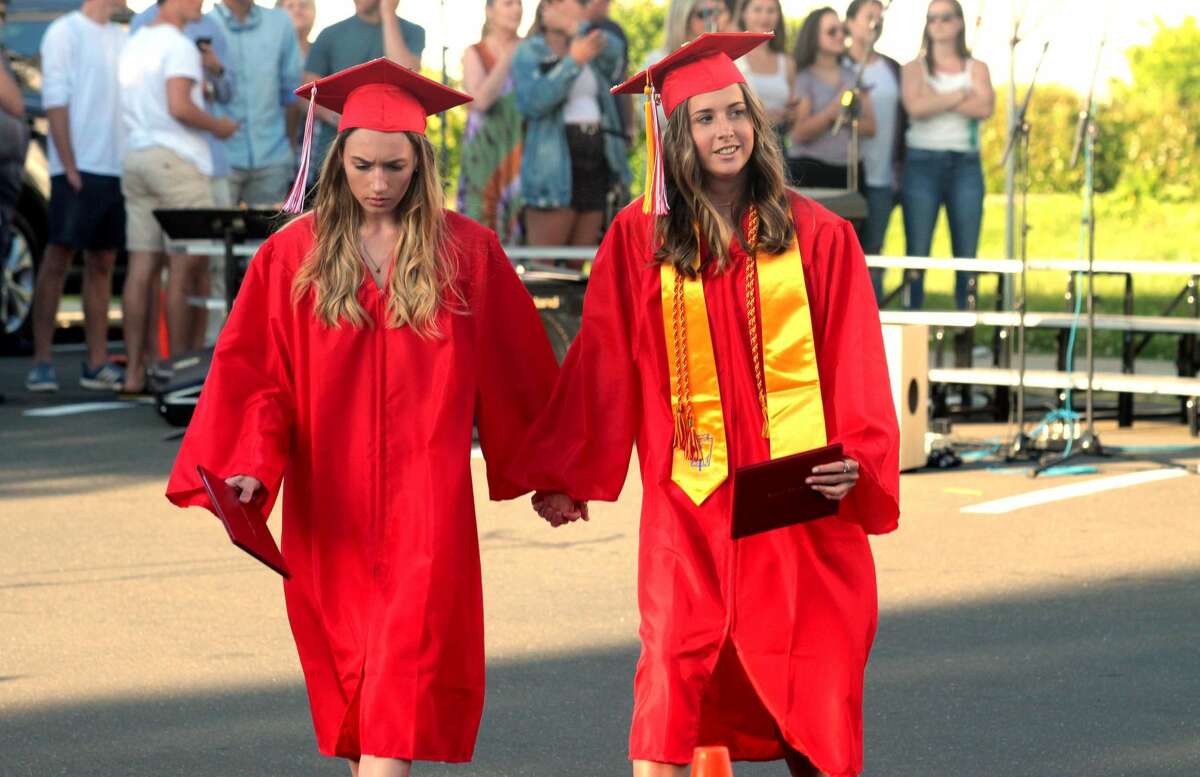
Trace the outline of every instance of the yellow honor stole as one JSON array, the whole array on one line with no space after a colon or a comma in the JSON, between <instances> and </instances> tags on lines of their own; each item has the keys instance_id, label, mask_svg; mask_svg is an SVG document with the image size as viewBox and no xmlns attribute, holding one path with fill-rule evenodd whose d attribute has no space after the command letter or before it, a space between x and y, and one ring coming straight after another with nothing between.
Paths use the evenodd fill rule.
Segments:
<instances>
[{"instance_id":1,"label":"yellow honor stole","mask_svg":"<svg viewBox=\"0 0 1200 777\"><path fill-rule=\"evenodd\" d=\"M746 309L757 392L763 420L762 435L769 439L772 459L822 446L827 443L813 332L801 257L796 237L785 253L757 259L758 213L751 206L747 234L750 251L745 270ZM728 478L728 454L720 392L701 274L689 279L665 262L660 269L664 330L667 337L674 423L672 479L698 506ZM762 311L762 342L759 346L758 308ZM699 251L693 266L699 270Z\"/></svg>"}]
</instances>

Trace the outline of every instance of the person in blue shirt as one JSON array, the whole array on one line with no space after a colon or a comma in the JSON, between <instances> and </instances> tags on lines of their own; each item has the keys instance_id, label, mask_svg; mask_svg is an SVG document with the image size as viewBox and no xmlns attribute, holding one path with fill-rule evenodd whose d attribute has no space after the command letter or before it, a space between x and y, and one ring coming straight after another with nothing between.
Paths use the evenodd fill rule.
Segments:
<instances>
[{"instance_id":1,"label":"person in blue shirt","mask_svg":"<svg viewBox=\"0 0 1200 777\"><path fill-rule=\"evenodd\" d=\"M294 170L294 141L287 132L287 108L298 99L292 94L301 82L301 56L292 22L285 11L260 6L249 0L223 0L205 17L221 28L229 44L228 65L239 88L235 98L217 107L217 114L231 118L240 124L238 132L224 143L231 167L230 182L234 202L257 206L276 206L286 199Z\"/></svg>"},{"instance_id":2,"label":"person in blue shirt","mask_svg":"<svg viewBox=\"0 0 1200 777\"><path fill-rule=\"evenodd\" d=\"M421 55L425 45L425 29L398 16L399 0L355 0L355 15L324 29L313 43L305 63L304 83L309 82L353 66L382 57L419 72ZM310 183L316 179L327 150L336 133L338 115L318 105L315 112L318 121L315 131L309 175Z\"/></svg>"}]
</instances>

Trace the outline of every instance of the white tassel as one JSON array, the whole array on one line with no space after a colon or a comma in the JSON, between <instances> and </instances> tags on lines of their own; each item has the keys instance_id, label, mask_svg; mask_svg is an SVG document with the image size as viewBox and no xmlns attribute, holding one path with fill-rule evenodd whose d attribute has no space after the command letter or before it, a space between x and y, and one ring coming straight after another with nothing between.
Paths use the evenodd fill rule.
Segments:
<instances>
[{"instance_id":1,"label":"white tassel","mask_svg":"<svg viewBox=\"0 0 1200 777\"><path fill-rule=\"evenodd\" d=\"M651 118L654 136L657 147L657 152L654 157L654 165L651 197L653 202L652 211L655 216L661 216L669 214L669 206L667 202L663 157L665 153L662 130L659 118L659 106L661 102L657 93L655 93L653 102L655 103Z\"/></svg>"},{"instance_id":2,"label":"white tassel","mask_svg":"<svg viewBox=\"0 0 1200 777\"><path fill-rule=\"evenodd\" d=\"M283 212L291 214L300 214L303 210L312 149L317 89L315 82L310 93L297 175L292 188L283 206Z\"/></svg>"}]
</instances>

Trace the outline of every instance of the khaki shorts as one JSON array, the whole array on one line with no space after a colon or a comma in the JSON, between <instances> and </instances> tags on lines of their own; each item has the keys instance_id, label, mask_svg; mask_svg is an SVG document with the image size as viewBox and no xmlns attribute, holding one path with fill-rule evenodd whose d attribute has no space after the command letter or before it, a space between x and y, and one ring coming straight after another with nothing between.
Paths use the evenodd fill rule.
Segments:
<instances>
[{"instance_id":1,"label":"khaki shorts","mask_svg":"<svg viewBox=\"0 0 1200 777\"><path fill-rule=\"evenodd\" d=\"M128 152L123 163L122 186L126 212L127 249L131 251L165 252L166 247L164 234L152 211L161 208L211 208L214 203L209 177L205 175L191 162L165 147L152 147Z\"/></svg>"}]
</instances>

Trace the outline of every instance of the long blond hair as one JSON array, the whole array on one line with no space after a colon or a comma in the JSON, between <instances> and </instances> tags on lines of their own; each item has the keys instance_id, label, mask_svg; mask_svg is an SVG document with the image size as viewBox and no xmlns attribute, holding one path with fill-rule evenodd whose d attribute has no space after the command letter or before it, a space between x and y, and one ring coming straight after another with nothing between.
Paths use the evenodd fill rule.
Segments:
<instances>
[{"instance_id":1,"label":"long blond hair","mask_svg":"<svg viewBox=\"0 0 1200 777\"><path fill-rule=\"evenodd\" d=\"M405 132L415 151L415 171L394 213L400 233L390 257L396 262L389 279L386 327L397 328L408 325L424 337L440 336L436 320L442 307L456 307L452 284L454 269L448 257L451 253L443 209L443 193L436 168L434 148L422 133ZM349 188L343 165L344 149L352 128L337 135L330 148L319 175L313 210L316 241L297 273L293 286L293 299L297 301L310 292L315 296L315 316L330 327L338 327L343 320L356 328L373 324L356 297L367 270L362 259L360 230L364 222L364 211Z\"/></svg>"},{"instance_id":2,"label":"long blond hair","mask_svg":"<svg viewBox=\"0 0 1200 777\"><path fill-rule=\"evenodd\" d=\"M728 246L735 235L744 248L749 248L741 231L733 232L705 192L703 171L691 134L691 121L686 101L674 110L668 120L663 145L666 150L663 159L670 212L656 221L656 262L673 264L684 276L695 277L693 262L699 248L696 231L708 250L710 262L715 261L719 270L727 269L730 261ZM747 176L743 202L737 206L737 224L750 205L755 205L759 214L758 248L771 255L779 254L789 247L795 232L783 171L785 167L783 154L760 101L746 84L740 83L740 87L754 131L754 146L747 164Z\"/></svg>"}]
</instances>

